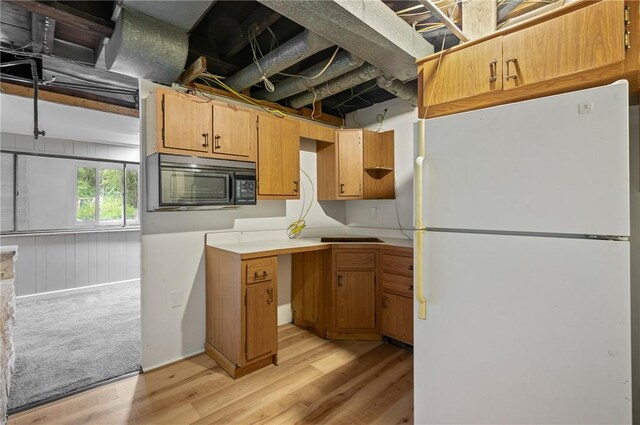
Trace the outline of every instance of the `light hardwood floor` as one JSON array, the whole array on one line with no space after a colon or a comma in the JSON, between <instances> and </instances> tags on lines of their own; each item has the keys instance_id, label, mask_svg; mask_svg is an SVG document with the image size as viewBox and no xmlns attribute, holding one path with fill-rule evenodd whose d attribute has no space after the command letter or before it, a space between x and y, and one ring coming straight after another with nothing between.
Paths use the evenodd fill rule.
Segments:
<instances>
[{"instance_id":1,"label":"light hardwood floor","mask_svg":"<svg viewBox=\"0 0 640 425\"><path fill-rule=\"evenodd\" d=\"M326 341L291 324L279 327L279 366L272 365L234 381L214 362L204 354L131 378L101 387L28 411L9 417L9 425L36 424L230 424L270 423L275 424L314 423L331 423L384 424L413 423L413 355L405 350L382 342Z\"/></svg>"}]
</instances>

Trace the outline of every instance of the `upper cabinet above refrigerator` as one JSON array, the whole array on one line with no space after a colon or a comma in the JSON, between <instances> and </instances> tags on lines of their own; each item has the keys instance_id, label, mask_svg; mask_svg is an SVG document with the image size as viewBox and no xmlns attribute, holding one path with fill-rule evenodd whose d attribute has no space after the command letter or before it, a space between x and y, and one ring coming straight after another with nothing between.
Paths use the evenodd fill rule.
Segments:
<instances>
[{"instance_id":1,"label":"upper cabinet above refrigerator","mask_svg":"<svg viewBox=\"0 0 640 425\"><path fill-rule=\"evenodd\" d=\"M511 231L552 234L601 235L629 236L629 133L628 84L623 81L608 86L427 120L425 125L426 155L423 165L423 224L429 228L456 229L478 229L490 231ZM464 126L460 125L460 117L464 117Z\"/></svg>"}]
</instances>

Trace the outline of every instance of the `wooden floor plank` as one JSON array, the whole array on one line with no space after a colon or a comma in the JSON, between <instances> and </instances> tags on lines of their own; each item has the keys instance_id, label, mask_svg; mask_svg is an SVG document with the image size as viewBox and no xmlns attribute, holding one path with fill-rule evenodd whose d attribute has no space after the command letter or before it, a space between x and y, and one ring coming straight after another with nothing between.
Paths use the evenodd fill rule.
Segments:
<instances>
[{"instance_id":1,"label":"wooden floor plank","mask_svg":"<svg viewBox=\"0 0 640 425\"><path fill-rule=\"evenodd\" d=\"M104 425L133 424L170 424L175 425L204 423L281 424L306 423L355 423L401 424L413 422L412 355L401 348L377 341L326 341L292 324L279 327L279 365L267 367L234 381L212 360L205 354L197 356L43 406L11 416L8 425L50 424L55 425L78 424Z\"/></svg>"}]
</instances>

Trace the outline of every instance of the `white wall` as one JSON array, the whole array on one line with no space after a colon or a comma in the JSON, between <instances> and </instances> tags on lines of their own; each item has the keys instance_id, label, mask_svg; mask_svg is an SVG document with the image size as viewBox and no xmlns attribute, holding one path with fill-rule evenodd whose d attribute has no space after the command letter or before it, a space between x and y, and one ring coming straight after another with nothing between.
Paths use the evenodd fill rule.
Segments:
<instances>
[{"instance_id":1,"label":"white wall","mask_svg":"<svg viewBox=\"0 0 640 425\"><path fill-rule=\"evenodd\" d=\"M120 115L54 103L38 100L39 120L38 128L46 132L46 137L55 138L137 146L139 142L138 127L138 118ZM4 94L0 94L0 128L5 132L33 136L33 100L29 98Z\"/></svg>"},{"instance_id":2,"label":"white wall","mask_svg":"<svg viewBox=\"0 0 640 425\"><path fill-rule=\"evenodd\" d=\"M228 232L254 233L256 238L286 237L286 229L290 223L298 218L302 205L314 200L307 219L308 229L325 229L327 233L341 232L346 223L345 202L317 202L309 181L301 174L302 192L301 200L281 201L259 201L256 206L247 206L234 210L171 212L143 212L141 217L142 239L142 274L141 281L142 303L143 368L147 370L203 351L205 338L205 268L204 249L205 233L218 231L220 238L228 237ZM290 256L279 256L279 323L285 323L291 321L290 302ZM309 174L315 187L317 181L315 142L310 140L301 140L300 167ZM182 292L182 306L172 308L170 302L173 292ZM142 81L141 93L148 93L154 90L154 85ZM211 240L216 240L217 234L211 234ZM141 128L144 132L144 123L142 119Z\"/></svg>"},{"instance_id":3,"label":"white wall","mask_svg":"<svg viewBox=\"0 0 640 425\"><path fill-rule=\"evenodd\" d=\"M631 314L632 336L632 364L633 372L632 376L633 410L633 424L640 425L640 107L636 106L630 109L630 163L631 179L630 183L631 189L631 257L632 261L631 280Z\"/></svg>"},{"instance_id":4,"label":"white wall","mask_svg":"<svg viewBox=\"0 0 640 425\"><path fill-rule=\"evenodd\" d=\"M396 200L360 201L350 201L346 203L346 215L348 226L379 228L398 228L398 219L402 229L411 229L413 225L413 149L414 145L413 124L417 119L417 109L400 99L394 99L348 114L346 118L348 127L362 127L374 130L395 130L395 164ZM387 112L381 129L376 117L384 112L385 108ZM370 208L376 208L376 217L371 217ZM410 235L409 230L404 233Z\"/></svg>"}]
</instances>

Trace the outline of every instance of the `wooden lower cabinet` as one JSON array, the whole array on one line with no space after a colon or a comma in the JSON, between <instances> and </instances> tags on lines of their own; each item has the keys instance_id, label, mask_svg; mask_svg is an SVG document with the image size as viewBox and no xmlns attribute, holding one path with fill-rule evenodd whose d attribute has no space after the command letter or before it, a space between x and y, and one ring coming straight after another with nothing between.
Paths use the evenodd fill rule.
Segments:
<instances>
[{"instance_id":1,"label":"wooden lower cabinet","mask_svg":"<svg viewBox=\"0 0 640 425\"><path fill-rule=\"evenodd\" d=\"M381 333L384 335L408 344L413 344L413 299L409 297L397 295L389 292L383 292L382 297L382 312Z\"/></svg>"},{"instance_id":2,"label":"wooden lower cabinet","mask_svg":"<svg viewBox=\"0 0 640 425\"><path fill-rule=\"evenodd\" d=\"M226 371L234 378L239 377L270 364L277 364L277 257L273 256L254 259L244 260L237 254L207 246L206 251L206 336L205 351Z\"/></svg>"},{"instance_id":3,"label":"wooden lower cabinet","mask_svg":"<svg viewBox=\"0 0 640 425\"><path fill-rule=\"evenodd\" d=\"M336 273L337 288L336 289L336 323L338 332L373 332L377 331L376 314L376 271L340 270Z\"/></svg>"}]
</instances>

